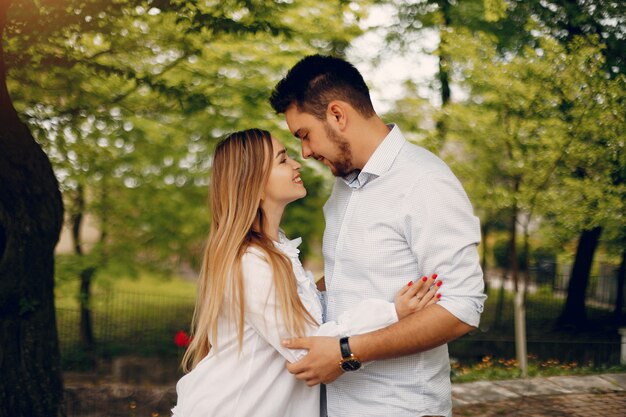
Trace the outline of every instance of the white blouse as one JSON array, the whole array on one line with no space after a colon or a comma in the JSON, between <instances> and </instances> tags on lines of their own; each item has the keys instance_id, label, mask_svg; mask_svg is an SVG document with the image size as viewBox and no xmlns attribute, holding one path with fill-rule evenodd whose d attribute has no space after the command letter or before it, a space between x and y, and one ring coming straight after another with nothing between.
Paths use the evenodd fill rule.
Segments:
<instances>
[{"instance_id":1,"label":"white blouse","mask_svg":"<svg viewBox=\"0 0 626 417\"><path fill-rule=\"evenodd\" d=\"M281 346L281 341L292 336L287 330L276 299L271 270L261 251L251 247L242 258L242 264L245 292L245 317L241 353L239 349L236 323L230 323L224 316L218 319L218 340L211 340L212 349L206 357L190 372L181 378L177 384L177 405L172 409L173 417L246 417L250 416L269 417L320 417L320 386L310 387L287 372L285 361L294 362L306 355L306 350L291 350ZM306 334L340 337L371 331L390 325L398 320L394 304L383 300L366 299L340 316L337 322L328 322L319 326L307 325ZM288 240L281 234L277 247L291 260L298 287L298 292L303 304L319 324L323 322L321 298L311 274L305 272L298 258L300 239Z\"/></svg>"}]
</instances>

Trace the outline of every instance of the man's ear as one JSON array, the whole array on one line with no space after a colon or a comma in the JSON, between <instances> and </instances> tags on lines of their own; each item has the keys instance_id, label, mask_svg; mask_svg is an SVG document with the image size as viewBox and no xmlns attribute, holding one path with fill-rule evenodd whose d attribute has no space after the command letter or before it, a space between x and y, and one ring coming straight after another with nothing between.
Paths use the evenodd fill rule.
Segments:
<instances>
[{"instance_id":1,"label":"man's ear","mask_svg":"<svg viewBox=\"0 0 626 417\"><path fill-rule=\"evenodd\" d=\"M327 122L336 127L338 131L343 131L347 125L348 119L348 114L346 106L346 103L338 100L333 100L328 104L327 109Z\"/></svg>"}]
</instances>

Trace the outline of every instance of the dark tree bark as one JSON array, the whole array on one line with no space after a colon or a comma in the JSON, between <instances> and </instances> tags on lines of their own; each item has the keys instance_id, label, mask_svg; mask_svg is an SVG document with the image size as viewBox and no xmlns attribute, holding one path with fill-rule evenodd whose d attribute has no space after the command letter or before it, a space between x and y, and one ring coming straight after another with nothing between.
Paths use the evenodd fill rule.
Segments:
<instances>
[{"instance_id":1,"label":"dark tree bark","mask_svg":"<svg viewBox=\"0 0 626 417\"><path fill-rule=\"evenodd\" d=\"M514 285L515 292L517 292L519 288L519 267L517 249L517 223L518 209L516 205L512 209L512 213L510 221L509 230L510 237L509 244L510 270ZM517 192L518 188L517 186L515 190Z\"/></svg>"},{"instance_id":2,"label":"dark tree bark","mask_svg":"<svg viewBox=\"0 0 626 417\"><path fill-rule=\"evenodd\" d=\"M494 327L499 328L502 326L504 318L503 316L505 297L506 297L505 288L505 282L507 281L508 277L507 273L503 271L501 279L501 285L499 289L495 312Z\"/></svg>"},{"instance_id":3,"label":"dark tree bark","mask_svg":"<svg viewBox=\"0 0 626 417\"><path fill-rule=\"evenodd\" d=\"M569 282L566 303L557 323L559 327L566 328L573 328L585 325L587 320L585 302L587 288L594 255L602 232L602 227L596 227L592 229L582 231L580 236L575 259Z\"/></svg>"},{"instance_id":4,"label":"dark tree bark","mask_svg":"<svg viewBox=\"0 0 626 417\"><path fill-rule=\"evenodd\" d=\"M438 3L441 13L443 22L440 31L440 42L439 53L438 72L437 76L441 86L441 108L445 109L449 102L451 95L449 75L450 69L450 60L446 50L448 36L447 31L450 27L451 23L450 14L450 10L451 6L448 0L439 0ZM445 141L447 133L447 120L444 112L441 117L436 123L436 127L438 135L441 141Z\"/></svg>"},{"instance_id":5,"label":"dark tree bark","mask_svg":"<svg viewBox=\"0 0 626 417\"><path fill-rule=\"evenodd\" d=\"M91 285L93 276L97 268L91 266L80 271L80 291L79 295L80 309L80 337L81 343L87 352L91 352L95 345L91 309ZM84 256L80 234L84 217L85 205L84 187L79 184L73 197L73 205L71 218L72 230L72 234L74 245L74 251L77 256Z\"/></svg>"},{"instance_id":6,"label":"dark tree bark","mask_svg":"<svg viewBox=\"0 0 626 417\"><path fill-rule=\"evenodd\" d=\"M622 253L622 259L619 267L617 273L617 293L616 297L614 314L615 320L617 324L622 324L624 318L623 314L624 300L624 289L626 278L626 249Z\"/></svg>"},{"instance_id":7,"label":"dark tree bark","mask_svg":"<svg viewBox=\"0 0 626 417\"><path fill-rule=\"evenodd\" d=\"M484 286L484 292L488 294L489 288L489 282L486 276L487 264L487 256L488 252L487 241L489 235L490 227L486 223L482 225L481 232L482 257L481 262L481 267L483 272Z\"/></svg>"},{"instance_id":8,"label":"dark tree bark","mask_svg":"<svg viewBox=\"0 0 626 417\"><path fill-rule=\"evenodd\" d=\"M81 343L86 350L90 352L94 349L95 343L91 310L91 282L96 270L94 267L90 267L80 272L80 335Z\"/></svg>"},{"instance_id":9,"label":"dark tree bark","mask_svg":"<svg viewBox=\"0 0 626 417\"><path fill-rule=\"evenodd\" d=\"M509 248L508 252L509 262L509 268L502 276L502 281L496 306L494 327L501 327L504 318L503 314L506 294L505 289L506 282L510 276L514 284L514 289L516 293L518 291L519 269L517 254L517 247L516 243L517 239L517 226L518 208L515 203L511 209L511 216L509 220ZM516 192L519 188L519 183L517 180L514 184L514 188Z\"/></svg>"},{"instance_id":10,"label":"dark tree bark","mask_svg":"<svg viewBox=\"0 0 626 417\"><path fill-rule=\"evenodd\" d=\"M6 87L6 65L2 43L10 1L0 1L0 376L0 417L48 417L58 415L63 390L53 296L54 276L54 248L58 240L63 218L63 206L57 182L48 159L27 128L20 120L14 108Z\"/></svg>"}]
</instances>

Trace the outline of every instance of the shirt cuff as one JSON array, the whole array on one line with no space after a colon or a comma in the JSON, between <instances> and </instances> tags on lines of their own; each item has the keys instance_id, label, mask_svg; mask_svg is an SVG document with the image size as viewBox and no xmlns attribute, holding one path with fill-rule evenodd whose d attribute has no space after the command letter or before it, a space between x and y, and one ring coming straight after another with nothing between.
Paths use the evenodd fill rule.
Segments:
<instances>
[{"instance_id":1,"label":"shirt cuff","mask_svg":"<svg viewBox=\"0 0 626 417\"><path fill-rule=\"evenodd\" d=\"M473 327L478 327L480 322L480 316L482 312L482 306L479 308L467 305L467 299L461 299L453 297L450 297L440 301L436 304L447 310L459 320Z\"/></svg>"}]
</instances>

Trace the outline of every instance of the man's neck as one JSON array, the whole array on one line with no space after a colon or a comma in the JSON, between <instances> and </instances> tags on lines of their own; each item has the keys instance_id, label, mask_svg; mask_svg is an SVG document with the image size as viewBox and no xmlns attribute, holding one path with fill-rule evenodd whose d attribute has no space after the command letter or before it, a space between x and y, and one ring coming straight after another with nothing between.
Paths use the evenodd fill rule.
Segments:
<instances>
[{"instance_id":1,"label":"man's neck","mask_svg":"<svg viewBox=\"0 0 626 417\"><path fill-rule=\"evenodd\" d=\"M362 170L378 147L383 141L389 133L390 129L377 115L354 127L353 136L354 140L351 147L354 167L359 170Z\"/></svg>"}]
</instances>

